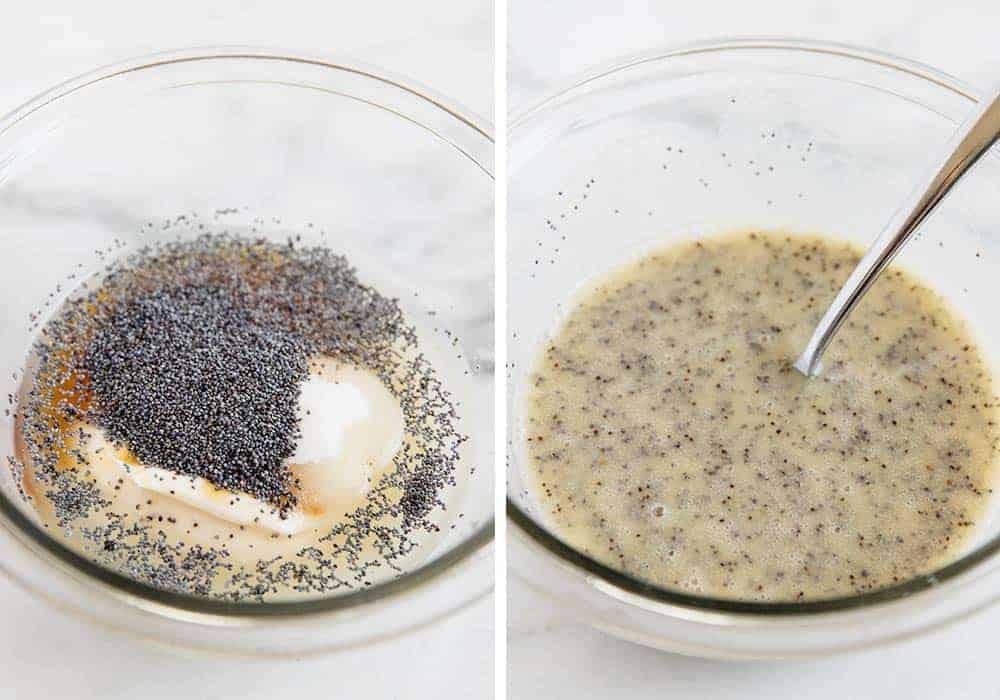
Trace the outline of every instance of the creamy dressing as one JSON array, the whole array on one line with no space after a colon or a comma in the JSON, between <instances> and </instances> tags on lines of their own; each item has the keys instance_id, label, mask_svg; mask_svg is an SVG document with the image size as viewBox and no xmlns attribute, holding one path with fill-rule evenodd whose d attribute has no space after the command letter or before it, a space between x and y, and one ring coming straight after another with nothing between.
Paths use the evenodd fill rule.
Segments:
<instances>
[{"instance_id":1,"label":"creamy dressing","mask_svg":"<svg viewBox=\"0 0 1000 700\"><path fill-rule=\"evenodd\" d=\"M895 268L888 270L844 325L825 356L822 376L807 380L790 366L815 324L859 259L859 250L831 239L756 233L734 235L674 246L620 269L586 291L545 346L528 381L525 438L530 459L529 481L547 524L569 544L612 567L663 586L716 597L778 601L828 598L875 590L930 571L956 558L985 511L995 482L998 420L992 377L968 330L941 298L910 275Z\"/></svg>"}]
</instances>

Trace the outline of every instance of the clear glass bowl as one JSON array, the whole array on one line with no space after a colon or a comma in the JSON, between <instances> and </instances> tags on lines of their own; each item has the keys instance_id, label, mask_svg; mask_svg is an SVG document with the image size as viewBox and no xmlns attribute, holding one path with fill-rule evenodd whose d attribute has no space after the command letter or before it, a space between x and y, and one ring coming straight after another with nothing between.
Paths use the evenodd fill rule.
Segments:
<instances>
[{"instance_id":1,"label":"clear glass bowl","mask_svg":"<svg viewBox=\"0 0 1000 700\"><path fill-rule=\"evenodd\" d=\"M736 658L769 658L825 654L905 638L978 610L1000 597L1000 508L995 507L959 559L941 570L877 592L836 600L780 604L713 599L657 587L610 569L567 546L545 526L520 471L526 460L521 423L524 379L575 288L651 247L726 230L755 228L841 236L865 246L871 242L935 152L973 108L977 91L931 68L875 52L837 45L762 39L700 44L631 58L593 72L511 121L508 247L508 506L511 566L516 575L596 626L633 641L688 654ZM911 268L951 301L976 330L987 355L1000 368L1000 309L993 299L1000 268L1000 161L989 153L894 263Z\"/></svg>"},{"instance_id":2,"label":"clear glass bowl","mask_svg":"<svg viewBox=\"0 0 1000 700\"><path fill-rule=\"evenodd\" d=\"M475 474L459 474L460 485L448 499L451 512L464 514L413 570L385 583L325 598L283 603L226 603L156 590L86 561L40 530L33 510L21 501L6 467L0 480L0 568L33 592L108 624L167 643L244 653L295 654L361 644L428 623L485 595L492 587L493 237L492 233L493 143L489 124L419 85L357 64L259 49L217 48L158 54L106 67L59 85L0 120L0 267L5 301L0 318L4 394L14 393L29 344L28 315L68 291L67 275L99 268L96 252L121 240L129 249L151 240L196 235L202 225L284 241L294 232L348 254L364 279L370 269L390 280L412 322L432 330L462 365L468 384L461 392L461 430L469 435ZM6 416L0 433L3 463L12 452L12 419Z\"/></svg>"}]
</instances>

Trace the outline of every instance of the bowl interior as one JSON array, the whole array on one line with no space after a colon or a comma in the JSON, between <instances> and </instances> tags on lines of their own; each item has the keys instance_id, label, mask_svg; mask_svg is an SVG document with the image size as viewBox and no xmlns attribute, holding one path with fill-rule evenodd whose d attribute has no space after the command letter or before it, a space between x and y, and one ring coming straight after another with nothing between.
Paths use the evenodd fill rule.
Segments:
<instances>
[{"instance_id":1,"label":"bowl interior","mask_svg":"<svg viewBox=\"0 0 1000 700\"><path fill-rule=\"evenodd\" d=\"M457 475L458 485L445 495L442 535L429 542L410 568L455 560L454 552L476 540L481 547L492 524L492 346L493 330L492 141L487 131L427 92L370 71L331 62L270 53L221 50L164 55L106 69L57 88L0 122L0 218L7 232L0 240L0 262L6 301L0 319L4 393L15 393L30 338L29 313L51 310L84 274L101 269L100 251L128 252L152 241L195 236L206 230L233 232L283 242L296 233L305 245L321 245L348 256L363 279L399 301L436 361L448 366L449 387L459 405L462 432L472 437ZM35 513L19 500L6 468L0 483L3 497L30 519ZM12 420L5 418L2 443L4 462L11 453Z\"/></svg>"},{"instance_id":2,"label":"bowl interior","mask_svg":"<svg viewBox=\"0 0 1000 700\"><path fill-rule=\"evenodd\" d=\"M894 65L881 57L829 47L778 46L751 42L686 50L640 59L597 73L517 119L512 133L509 226L509 436L508 494L510 510L531 528L535 539L557 541L534 502L522 470L527 461L522 423L525 380L543 343L567 311L568 298L585 283L650 250L683 239L751 228L837 236L867 247L962 119L974 105L961 86L946 87L936 75ZM912 270L948 299L969 322L991 362L999 367L1000 314L991 291L1000 268L1000 201L1000 161L990 153L957 188L894 263ZM968 553L996 540L1000 529L1000 508L996 503L968 545ZM726 602L690 597L684 603L726 606ZM636 591L650 588L635 581Z\"/></svg>"}]
</instances>

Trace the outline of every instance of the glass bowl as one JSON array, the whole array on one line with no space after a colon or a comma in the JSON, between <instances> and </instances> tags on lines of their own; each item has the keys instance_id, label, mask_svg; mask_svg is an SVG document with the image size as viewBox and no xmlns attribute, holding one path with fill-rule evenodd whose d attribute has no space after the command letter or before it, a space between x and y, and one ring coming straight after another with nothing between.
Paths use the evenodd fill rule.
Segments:
<instances>
[{"instance_id":1,"label":"glass bowl","mask_svg":"<svg viewBox=\"0 0 1000 700\"><path fill-rule=\"evenodd\" d=\"M575 288L648 250L675 240L750 228L833 235L867 246L956 127L974 108L977 92L956 79L924 66L876 52L839 45L764 39L699 44L630 58L590 73L511 121L508 229L508 504L511 567L515 575L595 626L627 639L675 652L724 658L770 658L820 655L902 639L968 615L1000 598L1000 508L994 507L958 560L940 570L870 594L804 603L765 603L706 598L648 584L602 565L563 543L547 526L527 489L521 469L527 462L522 424L525 378ZM1000 309L993 299L1000 270L1000 163L993 153L984 158L894 263L911 269L951 301L970 322L989 359L1000 368Z\"/></svg>"},{"instance_id":2,"label":"glass bowl","mask_svg":"<svg viewBox=\"0 0 1000 700\"><path fill-rule=\"evenodd\" d=\"M461 431L471 436L468 458L475 472L460 466L459 484L448 496L448 526L409 571L377 585L299 602L229 603L162 591L133 581L82 558L42 531L33 510L19 499L8 468L0 479L0 568L29 589L60 605L134 634L172 644L251 654L296 654L357 645L429 623L486 595L492 586L492 349L493 335L492 136L489 125L419 85L358 64L279 51L236 47L189 50L142 57L82 75L41 95L0 120L0 263L5 301L0 319L4 394L14 393L30 341L29 313L52 306L73 287L66 278L100 268L99 250L133 248L151 241L223 229L285 242L292 233L347 255L363 279L388 280L410 320L451 353L463 384L451 389L460 403ZM12 451L12 418L6 415L0 445L5 466Z\"/></svg>"}]
</instances>

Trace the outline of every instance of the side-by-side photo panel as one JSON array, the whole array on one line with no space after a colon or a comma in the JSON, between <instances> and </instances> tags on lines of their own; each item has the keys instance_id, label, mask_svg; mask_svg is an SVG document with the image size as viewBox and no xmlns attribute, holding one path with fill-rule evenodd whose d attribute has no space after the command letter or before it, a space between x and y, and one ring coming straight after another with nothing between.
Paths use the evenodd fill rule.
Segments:
<instances>
[{"instance_id":1,"label":"side-by-side photo panel","mask_svg":"<svg viewBox=\"0 0 1000 700\"><path fill-rule=\"evenodd\" d=\"M11 8L0 88L0 195L4 411L0 487L0 605L6 621L9 697L146 698L327 696L430 697L442 673L464 698L494 696L494 268L493 3L438 0L415 9L391 2L379 7L216 7L211 14L187 1L141 12L119 2ZM56 647L61 661L39 677L38 661Z\"/></svg>"},{"instance_id":2,"label":"side-by-side photo panel","mask_svg":"<svg viewBox=\"0 0 1000 700\"><path fill-rule=\"evenodd\" d=\"M871 653L855 653L833 674L795 667L782 690L761 666L690 659L777 661L868 650L920 635L913 655L945 656L948 641L924 635L987 607L1000 595L1000 549L998 353L1000 318L994 299L1000 256L996 200L1000 163L991 148L1000 134L1000 97L936 69L864 47L903 23L899 16L864 14L810 1L811 19L790 10L773 24L831 40L735 39L692 41L720 21L719 35L747 33L763 22L738 9L632 7L628 12L558 1L543 8L511 0L508 52L509 162L507 215L508 677L509 697L788 697L807 685L825 698L881 687ZM893 50L904 56L942 56L966 38L955 33L924 44L900 38ZM932 680L901 651L891 672L919 696ZM994 84L968 47L951 64L984 87ZM969 7L935 11L939 20L976 16Z\"/></svg>"}]
</instances>

